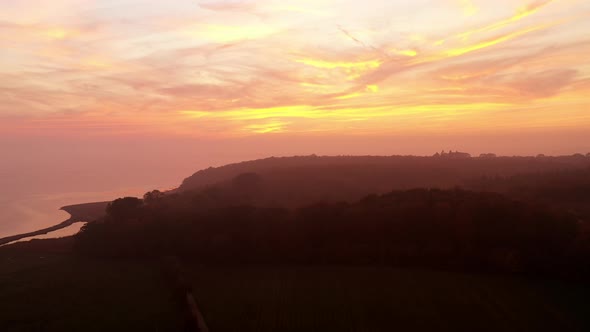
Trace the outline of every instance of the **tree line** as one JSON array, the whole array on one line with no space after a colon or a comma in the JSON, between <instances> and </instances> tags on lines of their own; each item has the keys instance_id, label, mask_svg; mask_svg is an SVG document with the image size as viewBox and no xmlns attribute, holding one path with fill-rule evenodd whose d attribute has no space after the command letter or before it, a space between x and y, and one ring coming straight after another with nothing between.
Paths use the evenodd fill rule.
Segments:
<instances>
[{"instance_id":1,"label":"tree line","mask_svg":"<svg viewBox=\"0 0 590 332\"><path fill-rule=\"evenodd\" d=\"M143 199L127 197L112 201L104 218L87 224L76 237L76 250L83 255L110 257L147 257L173 255L207 264L358 264L429 267L464 270L555 275L582 278L590 273L590 233L585 223L572 214L546 205L513 200L497 193L462 190L417 189L393 191L383 195L370 195L354 202L320 202L297 208L286 208L278 206L257 206L249 203L247 190L222 191L209 188L201 191L190 191L165 195L156 191L146 194ZM254 175L241 176L237 186L256 184L258 180Z\"/></svg>"}]
</instances>

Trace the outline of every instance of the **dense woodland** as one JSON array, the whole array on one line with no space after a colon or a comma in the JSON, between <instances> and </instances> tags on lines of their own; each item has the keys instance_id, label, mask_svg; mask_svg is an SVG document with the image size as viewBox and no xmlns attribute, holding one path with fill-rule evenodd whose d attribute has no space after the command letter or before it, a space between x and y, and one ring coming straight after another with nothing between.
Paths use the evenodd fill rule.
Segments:
<instances>
[{"instance_id":1,"label":"dense woodland","mask_svg":"<svg viewBox=\"0 0 590 332\"><path fill-rule=\"evenodd\" d=\"M143 257L175 255L202 263L263 264L350 264L429 267L472 271L535 274L582 279L590 274L590 229L588 225L590 194L590 170L587 157L514 159L489 157L473 158L437 157L428 158L404 157L392 163L371 163L374 157L359 160L342 157L346 162L337 165L320 157L295 158L293 164L245 168L240 163L229 167L248 171L228 179L212 177L218 181L197 186L190 177L179 190L167 193L155 191L146 194L143 198L123 198L111 202L104 218L87 224L76 237L76 250L83 255L110 257ZM435 185L425 185L421 188L391 190L383 195L380 189L366 195L367 191L405 177L404 185L391 185L398 188L422 181L429 183L433 178L421 178L420 174L435 165L441 171L432 175L446 181L448 189L434 189ZM449 176L465 169L469 170L462 178ZM234 171L214 169L209 171L232 175ZM390 167L399 168L397 174ZM420 169L416 163L426 165Z\"/></svg>"}]
</instances>

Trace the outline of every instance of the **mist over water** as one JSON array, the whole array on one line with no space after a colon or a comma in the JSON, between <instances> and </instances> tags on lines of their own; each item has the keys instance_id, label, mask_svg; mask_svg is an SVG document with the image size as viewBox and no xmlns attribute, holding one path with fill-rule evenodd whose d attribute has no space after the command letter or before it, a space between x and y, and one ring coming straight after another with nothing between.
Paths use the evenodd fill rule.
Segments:
<instances>
[{"instance_id":1,"label":"mist over water","mask_svg":"<svg viewBox=\"0 0 590 332\"><path fill-rule=\"evenodd\" d=\"M90 202L111 200L118 197L129 196L134 196L139 197L152 188L159 188L165 186L153 185L147 185L143 187L115 188L111 191L95 192L68 192L57 194L45 194L33 193L36 188L30 188L33 192L29 194L22 192L17 196L11 196L10 192L1 192L2 198L0 202L0 237L2 237L29 232L55 225L71 217L67 212L59 210L61 206ZM33 238L41 238L65 236L75 234L83 224L75 224L69 227L44 235L36 236Z\"/></svg>"},{"instance_id":2,"label":"mist over water","mask_svg":"<svg viewBox=\"0 0 590 332\"><path fill-rule=\"evenodd\" d=\"M0 163L0 237L29 232L55 225L69 218L69 213L59 210L62 206L99 201L108 201L125 196L133 196L140 197L146 192L153 189L166 190L178 186L184 178L203 166L187 157L185 163L178 163L177 159L170 163L161 159L162 152L147 153L143 151L138 153L128 146L121 148L121 144L101 144L102 148L78 142L51 144L38 140L33 142L14 142L20 148L11 150L3 149L2 154L3 159ZM82 224L74 224L73 226L48 235L68 235L77 231Z\"/></svg>"},{"instance_id":3,"label":"mist over water","mask_svg":"<svg viewBox=\"0 0 590 332\"><path fill-rule=\"evenodd\" d=\"M588 132L569 132L565 135L556 133L544 133L542 137L516 135L499 138L483 136L393 137L359 137L355 136L331 137L311 137L276 135L270 140L265 138L247 137L219 140L192 138L148 137L140 135L133 137L41 137L5 136L0 133L0 237L23 233L54 225L69 218L68 214L58 209L62 206L89 202L111 200L124 196L142 196L145 192L155 189L164 190L177 187L184 179L200 169L273 156L312 155L431 155L436 152L451 149L469 152L475 155L479 153L494 152L500 155L534 155L541 153L556 155L590 151ZM75 231L75 225L61 232Z\"/></svg>"},{"instance_id":4,"label":"mist over water","mask_svg":"<svg viewBox=\"0 0 590 332\"><path fill-rule=\"evenodd\" d=\"M160 140L141 137L130 139L85 138L71 139L50 137L36 138L15 137L9 138L0 136L0 237L30 232L57 224L69 218L69 214L58 209L63 206L82 203L113 200L120 197L129 196L141 197L144 193L155 189L166 190L178 187L182 180L200 169L265 156L265 152L255 153L245 153L234 150L230 152L223 152L215 146L204 144L195 144L189 140ZM45 236L66 235L76 232L81 224L75 224L69 227Z\"/></svg>"},{"instance_id":5,"label":"mist over water","mask_svg":"<svg viewBox=\"0 0 590 332\"><path fill-rule=\"evenodd\" d=\"M153 189L169 189L177 184L162 182L141 185L127 180L123 175L119 180L119 185L114 185L111 190L99 191L92 191L93 184L84 184L80 183L77 191L66 191L62 192L32 185L22 188L14 193L3 191L0 198L0 237L29 232L55 225L69 218L71 216L66 212L59 209L63 206L90 202L109 201L119 197L130 196L140 197L146 192ZM45 236L38 236L34 238L64 236L76 233L82 224L75 224L70 227L51 233ZM96 178L98 183L101 178ZM59 177L60 173L54 176ZM96 187L100 185L95 183Z\"/></svg>"}]
</instances>

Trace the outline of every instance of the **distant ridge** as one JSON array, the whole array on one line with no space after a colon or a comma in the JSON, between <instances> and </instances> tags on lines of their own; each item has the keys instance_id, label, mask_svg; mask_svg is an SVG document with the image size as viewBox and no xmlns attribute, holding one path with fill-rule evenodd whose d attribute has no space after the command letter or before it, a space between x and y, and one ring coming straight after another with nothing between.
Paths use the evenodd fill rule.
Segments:
<instances>
[{"instance_id":1,"label":"distant ridge","mask_svg":"<svg viewBox=\"0 0 590 332\"><path fill-rule=\"evenodd\" d=\"M304 200L352 200L361 198L365 195L384 193L397 189L428 188L450 188L458 186L465 186L474 180L486 176L510 176L518 174L547 172L571 169L590 168L590 158L582 156L538 157L499 157L493 154L483 154L479 157L472 157L466 153L454 152L430 157L416 156L317 156L271 157L200 170L184 180L176 191L200 190L213 187L231 186L232 180L243 173L256 173L264 184L263 196L266 201L289 201L296 205Z\"/></svg>"},{"instance_id":2,"label":"distant ridge","mask_svg":"<svg viewBox=\"0 0 590 332\"><path fill-rule=\"evenodd\" d=\"M470 173L510 175L538 171L548 171L562 169L570 169L590 167L590 155L558 156L554 157L541 155L536 157L530 156L497 156L492 153L483 154L478 157L446 158L438 153L432 157L426 156L320 156L312 155L308 156L272 157L229 164L222 166L203 169L184 179L178 190L180 191L198 189L229 180L242 173L249 172L259 172L264 173L281 169L314 168L328 165L332 167L379 165L392 168L403 166L419 165L431 169L443 168L460 169L470 166L480 166L480 171Z\"/></svg>"}]
</instances>

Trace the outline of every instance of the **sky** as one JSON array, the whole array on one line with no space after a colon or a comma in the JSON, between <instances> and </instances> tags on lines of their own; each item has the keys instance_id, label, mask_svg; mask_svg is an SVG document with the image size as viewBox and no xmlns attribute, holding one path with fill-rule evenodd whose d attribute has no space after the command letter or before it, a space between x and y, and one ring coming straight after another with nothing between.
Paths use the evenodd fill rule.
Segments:
<instances>
[{"instance_id":1,"label":"sky","mask_svg":"<svg viewBox=\"0 0 590 332\"><path fill-rule=\"evenodd\" d=\"M508 154L567 153L590 149L590 77L590 2L582 0L294 0L0 0L0 145L6 158L23 158L22 149L67 150L73 139L97 150L119 149L117 154L133 153L135 145L169 144L153 153L162 153L182 141L183 146L203 146L234 151L234 159L257 155L323 153L427 154L446 148L467 149L471 152L496 152Z\"/></svg>"},{"instance_id":2,"label":"sky","mask_svg":"<svg viewBox=\"0 0 590 332\"><path fill-rule=\"evenodd\" d=\"M583 0L175 0L0 0L0 236L46 227L64 220L64 213L57 210L62 205L141 194L147 190L173 188L193 172L211 166L273 156L304 155L430 155L449 148L476 154L493 152L502 155L558 155L590 152L590 1Z\"/></svg>"}]
</instances>

